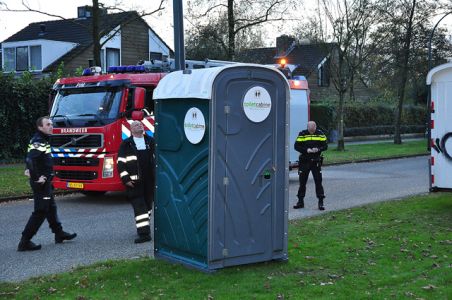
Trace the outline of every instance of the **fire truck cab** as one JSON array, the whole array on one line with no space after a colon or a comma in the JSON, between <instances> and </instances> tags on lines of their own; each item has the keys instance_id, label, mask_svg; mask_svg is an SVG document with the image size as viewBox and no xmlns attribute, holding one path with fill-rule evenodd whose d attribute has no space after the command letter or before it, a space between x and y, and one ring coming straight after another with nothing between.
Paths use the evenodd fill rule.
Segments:
<instances>
[{"instance_id":1,"label":"fire truck cab","mask_svg":"<svg viewBox=\"0 0 452 300\"><path fill-rule=\"evenodd\" d=\"M121 141L130 135L130 123L134 120L141 120L147 133L152 136L154 131L154 118L153 113L154 105L152 97L153 91L165 73L138 73L130 67L131 74L121 69L118 73L101 75L88 70L83 71L86 76L60 79L54 84L52 106L50 116L54 124L54 129L50 139L55 175L53 182L55 188L64 189L76 189L88 194L92 192L103 193L107 191L120 191L125 189L121 181L116 167L117 155Z\"/></svg>"}]
</instances>

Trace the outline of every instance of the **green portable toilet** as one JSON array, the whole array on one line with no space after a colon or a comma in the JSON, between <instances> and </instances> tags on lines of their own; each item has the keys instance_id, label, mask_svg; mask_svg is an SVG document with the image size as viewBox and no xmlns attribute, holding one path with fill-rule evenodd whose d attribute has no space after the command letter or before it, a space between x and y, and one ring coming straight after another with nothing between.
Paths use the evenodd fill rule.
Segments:
<instances>
[{"instance_id":1,"label":"green portable toilet","mask_svg":"<svg viewBox=\"0 0 452 300\"><path fill-rule=\"evenodd\" d=\"M156 190L154 232L156 257L176 261L206 270L211 270L229 266L274 260L287 260L288 182L288 116L289 88L287 80L279 71L271 67L247 64L235 64L222 67L172 72L161 80L154 92L156 120L155 127L156 151Z\"/></svg>"}]
</instances>

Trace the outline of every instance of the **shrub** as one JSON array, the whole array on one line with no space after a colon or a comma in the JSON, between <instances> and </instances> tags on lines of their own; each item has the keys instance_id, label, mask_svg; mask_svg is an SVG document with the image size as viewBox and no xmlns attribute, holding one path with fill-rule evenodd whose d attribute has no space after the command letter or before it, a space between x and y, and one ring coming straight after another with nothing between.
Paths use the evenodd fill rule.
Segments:
<instances>
[{"instance_id":1,"label":"shrub","mask_svg":"<svg viewBox=\"0 0 452 300\"><path fill-rule=\"evenodd\" d=\"M24 158L26 151L28 142L31 136L36 129L35 122L38 117L48 114L48 97L53 80L50 78L34 79L30 73L24 72L20 77L14 77L13 75L0 72L0 120L0 143L2 146L0 150L0 161L9 160L15 158Z\"/></svg>"},{"instance_id":2,"label":"shrub","mask_svg":"<svg viewBox=\"0 0 452 300\"><path fill-rule=\"evenodd\" d=\"M393 134L394 129L395 107L388 103L374 103L376 102L364 103L361 102L357 103L346 103L344 107L344 122L345 126L344 133L345 136L367 135L380 134ZM405 126L402 129L402 133L415 133L424 132L427 119L427 111L426 107L417 105L405 105L403 108L401 124ZM318 126L328 133L336 129L336 104L331 102L311 102L311 120L317 121Z\"/></svg>"}]
</instances>

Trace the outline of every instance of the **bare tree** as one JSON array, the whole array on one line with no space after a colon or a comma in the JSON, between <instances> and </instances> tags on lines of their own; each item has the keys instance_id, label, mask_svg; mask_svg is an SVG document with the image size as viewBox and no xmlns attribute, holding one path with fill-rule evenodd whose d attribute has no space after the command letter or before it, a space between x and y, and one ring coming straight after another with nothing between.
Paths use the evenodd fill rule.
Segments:
<instances>
[{"instance_id":1,"label":"bare tree","mask_svg":"<svg viewBox=\"0 0 452 300\"><path fill-rule=\"evenodd\" d=\"M396 99L395 103L394 126L394 144L402 144L401 129L404 102L411 99L418 102L419 97L425 99L425 77L428 71L427 54L428 39L433 26L432 21L436 15L440 15L451 6L449 1L424 0L395 0L385 2L385 8L380 11L384 17L374 33L374 38L384 34L388 35L379 43L378 51L372 59L375 81L379 88L385 90ZM438 59L446 57L452 52L451 44L447 40L443 29L439 29L433 41L435 48L434 57Z\"/></svg>"},{"instance_id":2,"label":"bare tree","mask_svg":"<svg viewBox=\"0 0 452 300\"><path fill-rule=\"evenodd\" d=\"M289 9L292 4L291 0L210 0L192 0L188 6L188 15L192 23L196 23L195 27L202 27L211 20L219 20L225 13L227 16L227 31L228 33L226 45L227 49L227 60L233 60L236 52L236 48L237 36L242 32L253 27L259 26L267 22L280 21L289 18Z\"/></svg>"},{"instance_id":3,"label":"bare tree","mask_svg":"<svg viewBox=\"0 0 452 300\"><path fill-rule=\"evenodd\" d=\"M369 36L373 24L378 21L379 16L375 12L375 4L370 0L322 0L318 8L320 19L324 16L327 19L322 22L324 28L317 31L324 34L322 40L327 41L328 40L335 44L330 58L331 80L338 94L337 117L337 122L338 140L337 149L342 152L345 148L344 141L344 108L346 97L346 93L352 89L355 78L363 63L374 49L368 46L369 42Z\"/></svg>"},{"instance_id":4,"label":"bare tree","mask_svg":"<svg viewBox=\"0 0 452 300\"><path fill-rule=\"evenodd\" d=\"M91 26L87 26L83 23L79 22L75 19L71 19L71 21L77 24L86 30L92 32L93 46L93 56L95 65L101 66L100 49L120 31L120 28L115 28L113 32L109 32L110 28L101 28L99 22L101 14L101 10L108 10L114 12L126 12L127 10L122 7L120 3L115 1L113 5L107 6L101 3L97 0L92 0L92 21ZM33 8L26 1L22 0L22 8L16 9L10 8L4 1L0 1L0 11L17 12L33 12L59 19L66 20L64 17L41 10ZM151 11L138 11L136 17L125 20L122 24L124 26L140 18L154 14L165 9L164 5L167 0L159 0L156 8ZM102 37L104 41L101 41Z\"/></svg>"}]
</instances>

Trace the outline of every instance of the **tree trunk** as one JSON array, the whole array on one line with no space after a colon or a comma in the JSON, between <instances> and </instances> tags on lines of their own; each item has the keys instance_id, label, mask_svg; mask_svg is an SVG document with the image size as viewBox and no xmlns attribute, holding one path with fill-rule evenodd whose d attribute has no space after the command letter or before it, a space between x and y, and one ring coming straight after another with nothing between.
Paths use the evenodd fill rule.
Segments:
<instances>
[{"instance_id":1,"label":"tree trunk","mask_svg":"<svg viewBox=\"0 0 452 300\"><path fill-rule=\"evenodd\" d=\"M403 43L402 54L403 52L403 60L402 65L396 73L400 79L400 83L398 87L398 102L395 121L394 140L394 144L402 144L401 133L401 120L402 116L403 102L405 94L405 88L407 80L408 74L408 65L410 53L411 38L413 26L413 18L416 5L416 0L413 0L405 36Z\"/></svg>"},{"instance_id":2,"label":"tree trunk","mask_svg":"<svg viewBox=\"0 0 452 300\"><path fill-rule=\"evenodd\" d=\"M228 0L228 51L227 56L228 60L232 61L234 57L235 51L235 29L234 8L234 1L232 0Z\"/></svg>"},{"instance_id":3,"label":"tree trunk","mask_svg":"<svg viewBox=\"0 0 452 300\"><path fill-rule=\"evenodd\" d=\"M93 48L93 55L94 65L97 66L101 66L101 62L100 53L101 49L100 45L99 24L99 5L98 0L93 0L92 17L92 21L93 29L92 27Z\"/></svg>"},{"instance_id":4,"label":"tree trunk","mask_svg":"<svg viewBox=\"0 0 452 300\"><path fill-rule=\"evenodd\" d=\"M339 92L339 97L338 112L337 127L338 133L337 150L339 151L343 151L345 150L344 137L344 106L345 92L341 89Z\"/></svg>"}]
</instances>

